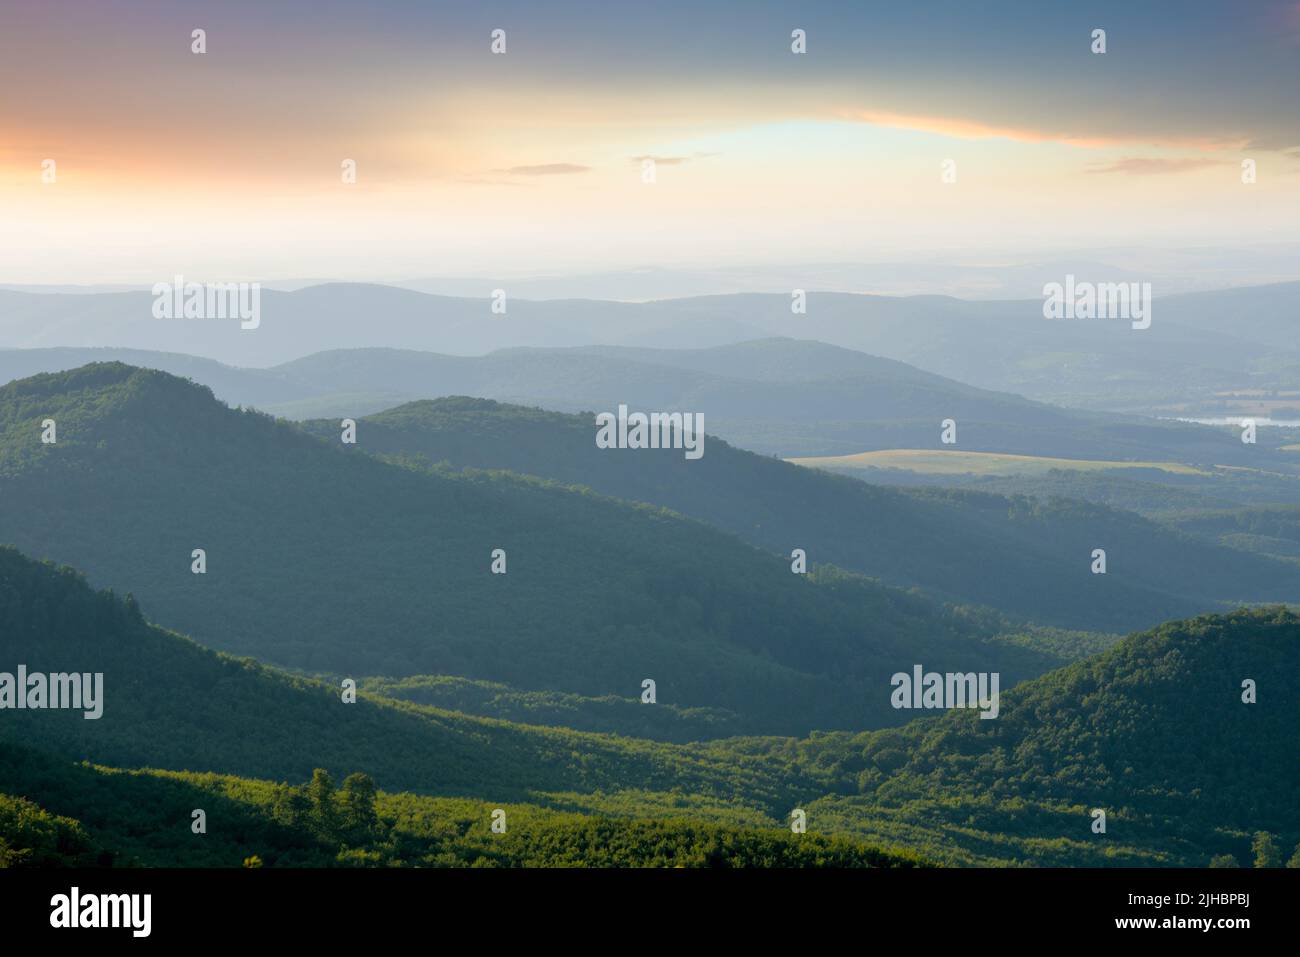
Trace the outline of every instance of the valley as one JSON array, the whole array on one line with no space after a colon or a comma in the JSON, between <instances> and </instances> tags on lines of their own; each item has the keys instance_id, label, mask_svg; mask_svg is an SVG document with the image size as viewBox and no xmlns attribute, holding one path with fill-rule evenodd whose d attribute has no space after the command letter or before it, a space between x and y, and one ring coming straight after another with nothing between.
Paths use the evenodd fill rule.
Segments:
<instances>
[{"instance_id":1,"label":"valley","mask_svg":"<svg viewBox=\"0 0 1300 957\"><path fill-rule=\"evenodd\" d=\"M974 389L852 351L774 339L716 351L580 350L501 354L490 363L384 350L313 356L285 370L241 370L174 355L130 353L169 372L104 360L15 379L0 389L0 525L11 548L0 551L1 666L103 675L95 722L72 710L4 709L0 821L27 821L0 853L119 865L306 866L717 866L1200 866L1224 854L1246 861L1256 831L1295 846L1300 828L1287 801L1240 801L1222 775L1238 774L1257 795L1283 794L1295 782L1254 776L1285 752L1294 685L1274 686L1251 731L1215 704L1213 727L1196 718L1197 702L1240 686L1239 675L1285 675L1300 638L1300 553L1294 541L1295 477L1272 433L1242 452L1215 429L1074 413ZM889 446L899 427L882 419L781 418L783 389L792 407L909 390L943 396L924 427L938 442L938 412L958 405L960 449ZM587 407L700 413L713 425L657 443L625 441ZM711 428L753 436L735 412L762 392L763 443L787 430L827 449L841 441L858 452L809 456L748 452ZM186 819L182 805L206 805L239 832L192 851L130 820ZM330 404L351 414L293 421L220 401L241 394ZM1173 739L1193 727L1204 742L1233 739L1241 757L1228 768L1209 750L1185 767ZM125 353L52 350L0 358L40 368ZM548 364L570 397L537 393L558 410L488 398L541 388ZM376 413L337 390L306 399L319 375L335 389L386 387ZM113 811L85 802L86 774L123 800ZM405 401L432 383L481 393ZM1123 456L1061 455L1063 439ZM1097 545L1108 551L1108 575L1089 574ZM1108 814L1104 838L1088 829L1095 807ZM922 677L900 703L898 678ZM1205 788L1223 793L1202 811Z\"/></svg>"}]
</instances>

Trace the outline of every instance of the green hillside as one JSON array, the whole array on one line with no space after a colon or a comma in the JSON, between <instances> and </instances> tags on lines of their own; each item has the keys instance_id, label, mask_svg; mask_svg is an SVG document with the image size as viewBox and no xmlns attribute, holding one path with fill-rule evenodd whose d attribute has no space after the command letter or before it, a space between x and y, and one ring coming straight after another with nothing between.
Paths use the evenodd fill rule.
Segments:
<instances>
[{"instance_id":1,"label":"green hillside","mask_svg":"<svg viewBox=\"0 0 1300 957\"><path fill-rule=\"evenodd\" d=\"M1127 639L1105 654L1064 667L1005 693L999 718L988 722L969 712L952 712L935 721L858 735L832 734L801 741L768 739L719 743L715 748L730 753L784 758L792 768L813 768L856 783L856 796L834 795L809 806L809 815L836 831L912 846L938 859L961 863L1027 862L1051 865L1206 865L1215 854L1232 854L1247 863L1252 834L1265 830L1285 849L1300 843L1300 770L1295 743L1300 701L1300 615L1280 607L1169 623ZM1092 809L1107 811L1107 833L1092 833ZM1256 681L1257 704L1242 702L1244 680Z\"/></svg>"},{"instance_id":2,"label":"green hillside","mask_svg":"<svg viewBox=\"0 0 1300 957\"><path fill-rule=\"evenodd\" d=\"M870 847L906 848L924 859L956 864L1199 865L1224 852L1245 860L1253 834L1265 830L1287 849L1300 840L1294 737L1300 648L1300 615L1275 608L1171 623L1127 639L1110 651L1003 691L996 720L961 711L917 718L901 728L794 738L733 738L683 746L480 719L381 698L344 704L329 686L219 654L144 622L133 602L90 589L78 575L0 549L0 661L10 670L103 672L102 717L86 721L80 711L28 709L0 712L0 857L11 863L143 863L233 866L255 853L271 866L321 864L722 863L899 863ZM787 815L797 806L807 812L809 842L790 843ZM211 841L196 845L188 828L193 807L208 811ZM486 824L494 808L505 808L515 836L499 841ZM1258 703L1242 703L1241 686L1247 677L1257 681ZM76 763L84 759L123 768L167 769L132 774ZM1106 834L1090 831L1094 807L1107 812Z\"/></svg>"},{"instance_id":3,"label":"green hillside","mask_svg":"<svg viewBox=\"0 0 1300 957\"><path fill-rule=\"evenodd\" d=\"M1178 516L1177 523L1179 527L1193 533L1215 538L1222 543L1240 548L1246 548L1296 562L1300 569L1300 504L1258 506L1233 509L1213 509L1186 512Z\"/></svg>"},{"instance_id":4,"label":"green hillside","mask_svg":"<svg viewBox=\"0 0 1300 957\"><path fill-rule=\"evenodd\" d=\"M281 780L308 777L317 766L339 775L362 768L383 788L517 800L537 792L615 790L632 781L651 790L689 789L692 793L730 799L743 795L782 806L787 790L805 787L801 774L791 778L764 760L743 767L652 742L520 725L364 696L345 704L340 690L318 681L293 677L253 661L217 653L144 621L135 602L93 590L72 570L29 560L11 548L0 548L0 671L13 674L20 663L31 673L103 673L102 717L88 721L80 710L5 710L0 739L33 745L68 758L119 766L219 772Z\"/></svg>"},{"instance_id":5,"label":"green hillside","mask_svg":"<svg viewBox=\"0 0 1300 957\"><path fill-rule=\"evenodd\" d=\"M749 731L798 732L817 727L865 727L898 720L865 690L917 660L945 660L955 667L1000 669L1008 682L1045 670L1059 659L994 639L999 627L833 569L793 575L788 562L673 513L507 474L438 475L353 454L260 414L225 408L205 389L162 373L104 364L8 384L0 390L0 530L26 554L71 564L97 584L133 592L152 619L214 647L297 668L346 676L449 674L588 696L638 697L649 677L662 704L736 711ZM57 444L41 444L41 421L58 421ZM192 573L192 549L206 550L207 574ZM506 575L492 574L492 552L507 551Z\"/></svg>"},{"instance_id":6,"label":"green hillside","mask_svg":"<svg viewBox=\"0 0 1300 957\"><path fill-rule=\"evenodd\" d=\"M339 782L319 770L302 786L218 775L149 771L126 772L87 765L74 765L0 742L0 867L333 867L687 867L692 868L913 867L925 862L909 852L876 848L851 838L791 833L788 829L660 819L639 820L556 811L536 806L377 792L368 776L356 772ZM205 812L204 834L192 831L194 809ZM505 833L491 831L492 814L504 812ZM41 804L6 792L39 792Z\"/></svg>"},{"instance_id":7,"label":"green hillside","mask_svg":"<svg viewBox=\"0 0 1300 957\"><path fill-rule=\"evenodd\" d=\"M401 678L373 677L360 680L359 687L368 693L438 708L533 725L554 726L666 741L682 742L726 736L740 732L745 725L737 713L715 708L684 708L662 703L650 708L644 705L638 696L584 696L552 691L524 691L504 684L446 675L420 675Z\"/></svg>"},{"instance_id":8,"label":"green hillside","mask_svg":"<svg viewBox=\"0 0 1300 957\"><path fill-rule=\"evenodd\" d=\"M235 866L255 854L268 866L382 865L467 866L911 866L917 859L829 836L791 834L782 821L800 795L821 793L826 783L765 758L722 758L691 748L487 720L381 699L344 704L336 688L208 650L144 621L134 600L91 590L79 574L2 549L0 560L0 671L102 673L101 716L87 721L81 709L4 709L0 726L0 866ZM210 831L200 837L189 831L193 808L205 809ZM491 833L489 815L499 806L509 815L506 835ZM370 815L357 805L376 785L402 793L378 793ZM127 772L77 762L92 761L125 767L171 769ZM332 798L321 800L322 781L339 781ZM305 786L270 783L310 778Z\"/></svg>"},{"instance_id":9,"label":"green hillside","mask_svg":"<svg viewBox=\"0 0 1300 957\"><path fill-rule=\"evenodd\" d=\"M678 450L619 451L596 448L591 415L570 415L461 397L410 403L360 420L357 451L414 457L459 468L505 469L588 487L605 494L664 506L727 530L760 547L784 555L799 546L815 561L826 562L898 585L922 587L945 601L985 605L1059 627L1120 632L1235 603L1300 600L1300 567L1183 534L1128 512L1083 502L929 489L903 490L874 486L745 452L709 436L703 458L688 462ZM338 421L314 420L303 427L327 440L338 435ZM1108 575L1090 574L1091 552L1098 547L1107 549Z\"/></svg>"}]
</instances>

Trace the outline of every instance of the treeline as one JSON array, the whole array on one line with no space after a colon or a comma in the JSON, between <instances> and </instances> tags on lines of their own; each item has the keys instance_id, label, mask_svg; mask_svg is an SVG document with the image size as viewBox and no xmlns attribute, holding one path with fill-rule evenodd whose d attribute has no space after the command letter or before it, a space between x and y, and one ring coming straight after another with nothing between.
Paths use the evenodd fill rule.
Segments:
<instances>
[{"instance_id":1,"label":"treeline","mask_svg":"<svg viewBox=\"0 0 1300 957\"><path fill-rule=\"evenodd\" d=\"M6 791L39 785L46 805L64 810L58 814L24 798L0 793L0 867L196 867L765 867L913 867L925 863L913 854L883 850L848 838L794 833L777 825L759 828L676 820L641 820L584 815L510 803L500 807L469 800L380 794L367 774L351 773L337 787L329 773L319 768L300 786L214 775L123 771L61 764L33 751L0 747L0 766ZM204 811L203 830L195 830L195 810ZM505 830L493 832L494 814Z\"/></svg>"}]
</instances>

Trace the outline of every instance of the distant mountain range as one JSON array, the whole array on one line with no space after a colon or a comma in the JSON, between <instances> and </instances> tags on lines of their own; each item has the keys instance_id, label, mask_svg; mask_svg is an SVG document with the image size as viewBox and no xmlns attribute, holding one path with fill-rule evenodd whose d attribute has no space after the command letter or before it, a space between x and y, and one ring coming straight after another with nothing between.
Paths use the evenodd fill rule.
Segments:
<instances>
[{"instance_id":1,"label":"distant mountain range","mask_svg":"<svg viewBox=\"0 0 1300 957\"><path fill-rule=\"evenodd\" d=\"M939 296L890 297L809 290L806 315L793 313L790 293L745 293L633 303L585 299L533 300L507 294L505 315L493 314L490 288L471 298L436 296L384 285L332 283L289 291L262 290L260 327L245 331L233 320L155 320L149 292L46 294L0 290L0 347L107 346L198 355L241 366L268 367L327 350L380 347L475 355L502 348L607 345L702 348L776 336L816 340L904 362L972 385L1070 404L1140 412L1206 411L1218 392L1243 389L1294 390L1300 387L1300 353L1293 334L1299 282L1160 297L1158 288L1150 329L1133 330L1126 320L1045 320L1041 298L968 301ZM1130 277L1103 272L1078 279L1117 283Z\"/></svg>"},{"instance_id":2,"label":"distant mountain range","mask_svg":"<svg viewBox=\"0 0 1300 957\"><path fill-rule=\"evenodd\" d=\"M387 409L412 399L467 395L570 412L613 410L621 403L648 410L701 412L709 432L753 451L784 455L833 455L892 448L941 449L941 423L950 417L958 424L956 449L1090 459L1164 460L1235 465L1286 472L1300 469L1300 456L1273 451L1295 439L1285 430L1260 429L1257 444L1244 446L1236 427L1209 427L1130 416L1070 410L973 387L887 359L809 340L767 339L705 349L655 349L597 346L562 349L505 349L478 358L389 349L341 350L316 354L268 369L239 369L192 356L121 349L0 350L0 377L15 378L73 368L90 361L121 361L185 376L210 387L221 400L293 418L354 417Z\"/></svg>"},{"instance_id":3,"label":"distant mountain range","mask_svg":"<svg viewBox=\"0 0 1300 957\"><path fill-rule=\"evenodd\" d=\"M374 282L441 296L477 298L496 288L508 288L514 296L529 299L591 299L632 302L745 293L787 293L793 289L894 296L939 295L971 299L1031 299L1040 296L1043 285L1067 274L1104 276L1113 281L1148 281L1162 296L1296 280L1300 249L1298 243L1266 243L1240 247L1161 249L1122 247L1053 251L1049 259L1034 260L1019 254L988 252L977 262L932 258L867 262L770 263L744 266L646 266L581 273L556 272L502 276L369 277L342 281ZM151 283L62 285L2 283L0 289L40 293L117 292L148 289ZM291 291L332 281L321 277L297 277L261 281L264 288Z\"/></svg>"}]
</instances>

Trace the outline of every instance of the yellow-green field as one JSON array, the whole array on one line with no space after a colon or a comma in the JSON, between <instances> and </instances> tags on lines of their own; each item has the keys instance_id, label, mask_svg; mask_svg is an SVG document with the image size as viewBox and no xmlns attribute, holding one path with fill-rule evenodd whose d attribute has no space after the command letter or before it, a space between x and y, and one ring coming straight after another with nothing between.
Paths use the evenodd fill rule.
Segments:
<instances>
[{"instance_id":1,"label":"yellow-green field","mask_svg":"<svg viewBox=\"0 0 1300 957\"><path fill-rule=\"evenodd\" d=\"M866 452L842 456L800 457L787 459L792 463L809 467L839 469L900 469L931 474L959 474L1029 476L1041 475L1053 469L1096 470L1131 469L1158 469L1172 474L1191 475L1209 475L1214 473L1199 468L1174 462L1083 460L996 453L905 449L894 449Z\"/></svg>"}]
</instances>

